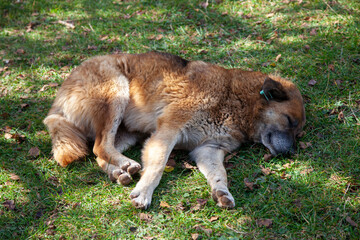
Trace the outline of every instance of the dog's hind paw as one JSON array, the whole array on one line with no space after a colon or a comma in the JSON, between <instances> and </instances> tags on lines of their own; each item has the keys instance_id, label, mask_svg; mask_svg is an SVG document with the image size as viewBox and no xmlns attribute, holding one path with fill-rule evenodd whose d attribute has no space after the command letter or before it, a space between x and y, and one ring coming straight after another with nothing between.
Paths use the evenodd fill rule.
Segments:
<instances>
[{"instance_id":1,"label":"dog's hind paw","mask_svg":"<svg viewBox=\"0 0 360 240\"><path fill-rule=\"evenodd\" d=\"M141 169L141 165L138 163L134 161L129 161L127 162L121 166L121 169L128 172L131 176L132 175L136 173Z\"/></svg>"},{"instance_id":2,"label":"dog's hind paw","mask_svg":"<svg viewBox=\"0 0 360 240\"><path fill-rule=\"evenodd\" d=\"M217 202L217 205L223 208L231 208L235 207L235 202L233 197L230 192L224 189L215 189L212 191L212 195L213 199Z\"/></svg>"},{"instance_id":3,"label":"dog's hind paw","mask_svg":"<svg viewBox=\"0 0 360 240\"><path fill-rule=\"evenodd\" d=\"M109 176L110 180L114 182L116 181L118 183L123 185L127 185L131 183L132 181L132 179L130 175L125 171L119 168L118 168L114 170L109 174Z\"/></svg>"}]
</instances>

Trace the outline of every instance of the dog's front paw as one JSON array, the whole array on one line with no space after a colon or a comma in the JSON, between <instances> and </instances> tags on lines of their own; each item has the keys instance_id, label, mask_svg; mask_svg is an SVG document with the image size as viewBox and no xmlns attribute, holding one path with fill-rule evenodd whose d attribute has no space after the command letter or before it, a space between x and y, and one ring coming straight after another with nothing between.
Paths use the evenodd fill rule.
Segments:
<instances>
[{"instance_id":1,"label":"dog's front paw","mask_svg":"<svg viewBox=\"0 0 360 240\"><path fill-rule=\"evenodd\" d=\"M151 196L147 196L149 195L142 192L136 191L136 189L134 189L131 193L130 195L131 201L134 207L141 209L146 209L150 206L151 202Z\"/></svg>"},{"instance_id":2,"label":"dog's front paw","mask_svg":"<svg viewBox=\"0 0 360 240\"><path fill-rule=\"evenodd\" d=\"M235 207L235 202L233 197L229 191L224 189L215 189L212 191L212 195L213 199L217 202L217 205L223 208L231 208Z\"/></svg>"}]
</instances>

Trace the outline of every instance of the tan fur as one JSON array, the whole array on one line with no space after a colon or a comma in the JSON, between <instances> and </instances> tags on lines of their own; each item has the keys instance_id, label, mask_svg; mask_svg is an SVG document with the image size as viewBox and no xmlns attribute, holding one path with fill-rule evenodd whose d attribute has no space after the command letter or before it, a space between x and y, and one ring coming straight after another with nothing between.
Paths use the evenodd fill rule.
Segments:
<instances>
[{"instance_id":1,"label":"tan fur","mask_svg":"<svg viewBox=\"0 0 360 240\"><path fill-rule=\"evenodd\" d=\"M150 136L144 145L142 156L143 169L141 178L130 196L135 207L146 208L150 205L153 192L159 182L169 155L174 147L189 150L200 170L206 177L212 189L213 197L221 207L232 207L236 204L227 187L226 172L222 164L225 153L233 150L246 141L262 142L274 155L293 151L295 135L300 132L305 122L305 114L301 95L294 84L281 78L257 72L249 72L238 69L227 69L199 61L190 62L169 54L152 52L138 55L124 54L95 57L86 61L74 70L64 82L47 117L44 121L52 137L54 158L62 167L82 157L88 152L87 143L90 139L95 142L93 149L99 165L109 176L111 180L116 180L125 185L131 181L131 176L140 170L141 166L136 162L124 156L122 152L138 141ZM259 93L262 89L274 98L268 101Z\"/></svg>"}]
</instances>

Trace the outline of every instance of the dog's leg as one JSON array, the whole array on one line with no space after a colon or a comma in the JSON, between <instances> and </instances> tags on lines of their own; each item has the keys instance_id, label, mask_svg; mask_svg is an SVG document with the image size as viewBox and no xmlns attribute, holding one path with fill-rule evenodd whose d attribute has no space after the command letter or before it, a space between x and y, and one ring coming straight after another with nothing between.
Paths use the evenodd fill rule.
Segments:
<instances>
[{"instance_id":1,"label":"dog's leg","mask_svg":"<svg viewBox=\"0 0 360 240\"><path fill-rule=\"evenodd\" d=\"M148 208L151 203L151 201L154 189L158 186L168 158L172 150L178 139L179 131L175 129L163 127L152 135L149 140L146 141L142 154L142 160L144 169L141 177L134 190L131 192L130 197L132 200L132 204L137 208L144 209Z\"/></svg>"},{"instance_id":2,"label":"dog's leg","mask_svg":"<svg viewBox=\"0 0 360 240\"><path fill-rule=\"evenodd\" d=\"M131 176L141 169L141 165L135 161L121 154L115 147L115 139L117 131L123 118L124 113L129 100L129 90L128 81L124 76L120 76L114 80L113 83L108 85L103 91L104 93L100 96L107 96L106 102L101 103L101 102L94 104L97 108L96 115L92 116L95 133L95 141L93 151L97 157L97 161L99 165L109 176L111 180L118 180L118 182L124 185L129 184L132 180Z\"/></svg>"},{"instance_id":3,"label":"dog's leg","mask_svg":"<svg viewBox=\"0 0 360 240\"><path fill-rule=\"evenodd\" d=\"M221 149L214 146L203 145L196 148L196 149L191 152L191 156L195 161L199 169L205 176L211 188L212 192L212 198L216 201L218 206L226 208L231 208L235 206L235 202L233 197L229 191L227 185L227 176L226 171L223 164L224 156L225 152Z\"/></svg>"}]
</instances>

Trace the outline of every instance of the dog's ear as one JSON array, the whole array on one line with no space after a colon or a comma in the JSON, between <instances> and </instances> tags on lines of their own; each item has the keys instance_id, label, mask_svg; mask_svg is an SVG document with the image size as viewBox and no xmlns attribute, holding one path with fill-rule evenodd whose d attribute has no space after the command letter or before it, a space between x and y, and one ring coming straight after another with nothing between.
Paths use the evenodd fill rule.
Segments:
<instances>
[{"instance_id":1,"label":"dog's ear","mask_svg":"<svg viewBox=\"0 0 360 240\"><path fill-rule=\"evenodd\" d=\"M284 101L289 99L287 94L284 88L281 84L281 83L274 80L267 76L262 87L262 89L260 93L262 95L266 98L267 101L273 100L278 101Z\"/></svg>"}]
</instances>

